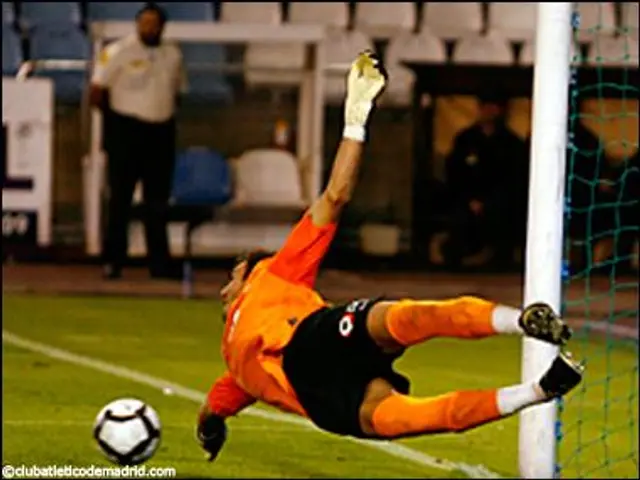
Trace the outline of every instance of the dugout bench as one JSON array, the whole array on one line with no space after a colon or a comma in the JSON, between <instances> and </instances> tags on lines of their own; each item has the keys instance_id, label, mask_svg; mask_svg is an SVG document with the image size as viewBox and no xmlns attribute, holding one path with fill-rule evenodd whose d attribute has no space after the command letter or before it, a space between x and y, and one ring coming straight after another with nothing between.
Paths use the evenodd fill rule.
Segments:
<instances>
[{"instance_id":1,"label":"dugout bench","mask_svg":"<svg viewBox=\"0 0 640 480\"><path fill-rule=\"evenodd\" d=\"M438 190L437 181L434 175L434 120L436 112L436 100L439 96L456 95L476 95L492 85L511 98L523 97L532 98L534 66L499 66L404 62L402 63L414 72L416 79L414 86L412 108L413 138L413 149L411 255L421 265L429 264L429 241L435 231L445 225L448 219L434 204L434 190ZM633 87L640 83L638 68L593 67L582 66L575 69L571 82L570 108L575 108L574 102L578 101L577 88L581 88L579 101L605 96L609 98L638 97L638 89ZM601 88L584 88L600 84Z\"/></svg>"}]
</instances>

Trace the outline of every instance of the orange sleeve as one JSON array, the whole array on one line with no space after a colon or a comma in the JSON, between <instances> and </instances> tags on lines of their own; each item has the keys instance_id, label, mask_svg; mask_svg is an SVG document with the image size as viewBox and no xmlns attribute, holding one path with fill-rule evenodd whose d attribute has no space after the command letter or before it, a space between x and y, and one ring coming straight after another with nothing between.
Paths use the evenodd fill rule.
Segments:
<instances>
[{"instance_id":1,"label":"orange sleeve","mask_svg":"<svg viewBox=\"0 0 640 480\"><path fill-rule=\"evenodd\" d=\"M224 375L214 382L207 396L207 403L211 412L224 418L235 415L245 408L256 402L256 399L243 390L235 381L228 371Z\"/></svg>"},{"instance_id":2,"label":"orange sleeve","mask_svg":"<svg viewBox=\"0 0 640 480\"><path fill-rule=\"evenodd\" d=\"M280 277L293 283L300 283L313 288L320 264L334 237L337 227L336 222L322 227L314 225L310 213L306 213L294 228L287 239L284 245L275 256L269 268L271 272Z\"/></svg>"}]
</instances>

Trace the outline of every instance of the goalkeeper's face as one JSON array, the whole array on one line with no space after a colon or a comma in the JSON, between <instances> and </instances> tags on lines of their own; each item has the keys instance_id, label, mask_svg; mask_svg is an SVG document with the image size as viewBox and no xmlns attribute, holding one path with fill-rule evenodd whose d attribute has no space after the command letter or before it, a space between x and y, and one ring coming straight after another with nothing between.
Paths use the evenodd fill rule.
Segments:
<instances>
[{"instance_id":1,"label":"goalkeeper's face","mask_svg":"<svg viewBox=\"0 0 640 480\"><path fill-rule=\"evenodd\" d=\"M225 286L221 289L220 295L223 303L223 321L226 321L227 312L229 307L238 296L242 290L245 280L245 274L248 267L247 261L242 261L235 265L229 276L229 279Z\"/></svg>"}]
</instances>

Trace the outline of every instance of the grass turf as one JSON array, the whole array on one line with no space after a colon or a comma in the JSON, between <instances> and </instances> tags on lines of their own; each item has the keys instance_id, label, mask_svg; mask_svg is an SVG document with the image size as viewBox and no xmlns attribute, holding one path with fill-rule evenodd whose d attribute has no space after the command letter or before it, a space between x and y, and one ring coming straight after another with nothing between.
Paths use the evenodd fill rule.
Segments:
<instances>
[{"instance_id":1,"label":"grass turf","mask_svg":"<svg viewBox=\"0 0 640 480\"><path fill-rule=\"evenodd\" d=\"M425 467L328 434L244 415L229 421L230 438L218 460L209 465L193 439L197 404L136 383L3 344L3 464L109 465L96 450L91 437L91 424L100 407L116 397L133 396L144 399L158 410L164 425L162 446L148 466L173 466L181 477L389 477L438 478L463 476L460 472ZM224 369L218 346L222 329L220 305L213 301L92 297L52 297L4 295L3 328L22 337L141 371L204 392ZM586 389L568 398L564 419L571 428L561 444L560 457L568 459L563 476L635 477L638 465L631 459L611 463L607 460L636 448L638 411L637 400L637 350L621 346L607 349L598 341L585 341L574 344L575 355L589 355ZM520 342L518 338L499 337L477 341L438 338L407 353L396 366L411 377L414 395L433 395L456 389L489 388L516 383L519 377ZM482 465L506 477L517 476L517 421L515 417L462 434L433 435L400 442L437 458ZM603 416L604 392L599 382L589 380L608 377L606 398L623 400L610 402ZM634 394L635 407L627 400ZM611 427L632 424L628 429ZM616 371L630 373L615 376Z\"/></svg>"}]
</instances>

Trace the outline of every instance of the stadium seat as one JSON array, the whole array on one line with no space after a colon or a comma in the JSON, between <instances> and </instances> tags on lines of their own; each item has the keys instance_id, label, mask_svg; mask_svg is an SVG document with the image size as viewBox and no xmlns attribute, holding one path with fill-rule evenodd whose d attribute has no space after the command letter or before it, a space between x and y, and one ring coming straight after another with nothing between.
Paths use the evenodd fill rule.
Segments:
<instances>
[{"instance_id":1,"label":"stadium seat","mask_svg":"<svg viewBox=\"0 0 640 480\"><path fill-rule=\"evenodd\" d=\"M195 147L182 152L177 156L173 180L171 203L178 205L224 205L232 198L232 183L230 167L220 153L205 148Z\"/></svg>"},{"instance_id":2,"label":"stadium seat","mask_svg":"<svg viewBox=\"0 0 640 480\"><path fill-rule=\"evenodd\" d=\"M346 29L349 25L349 10L347 2L330 2L318 3L296 2L291 2L289 8L289 22L293 24L320 24L335 29Z\"/></svg>"},{"instance_id":3,"label":"stadium seat","mask_svg":"<svg viewBox=\"0 0 640 480\"><path fill-rule=\"evenodd\" d=\"M360 2L356 4L355 15L355 28L360 31L374 38L388 38L400 32L409 32L414 31L416 24L416 6L414 2L395 2L391 3L383 2Z\"/></svg>"},{"instance_id":4,"label":"stadium seat","mask_svg":"<svg viewBox=\"0 0 640 480\"><path fill-rule=\"evenodd\" d=\"M345 71L337 73L330 72L325 78L325 99L331 104L341 104L344 99L345 89L345 74L351 63L358 54L364 50L369 49L374 50L374 46L369 38L361 32L355 31L347 31L328 36L325 40L325 57L328 65L339 65L345 67Z\"/></svg>"},{"instance_id":5,"label":"stadium seat","mask_svg":"<svg viewBox=\"0 0 640 480\"><path fill-rule=\"evenodd\" d=\"M6 26L2 30L2 51L3 75L12 76L17 73L23 61L23 55L20 37L13 28Z\"/></svg>"},{"instance_id":6,"label":"stadium seat","mask_svg":"<svg viewBox=\"0 0 640 480\"><path fill-rule=\"evenodd\" d=\"M48 23L35 26L30 31L31 58L35 60L89 60L91 53L90 43L80 28L72 23ZM85 75L85 71L36 71L37 75L46 76L54 80L56 97L66 101L79 101L83 92Z\"/></svg>"},{"instance_id":7,"label":"stadium seat","mask_svg":"<svg viewBox=\"0 0 640 480\"><path fill-rule=\"evenodd\" d=\"M235 187L234 203L239 206L300 207L304 205L300 176L296 159L290 152L274 149L258 149L245 152L239 158L234 161Z\"/></svg>"},{"instance_id":8,"label":"stadium seat","mask_svg":"<svg viewBox=\"0 0 640 480\"><path fill-rule=\"evenodd\" d=\"M533 2L516 2L512 3L498 2L492 2L489 4L488 17L488 32L497 34L509 40L523 42L535 39L537 13L537 4Z\"/></svg>"},{"instance_id":9,"label":"stadium seat","mask_svg":"<svg viewBox=\"0 0 640 480\"><path fill-rule=\"evenodd\" d=\"M623 2L621 9L621 27L626 30L629 34L634 40L638 41L639 17L638 2Z\"/></svg>"},{"instance_id":10,"label":"stadium seat","mask_svg":"<svg viewBox=\"0 0 640 480\"><path fill-rule=\"evenodd\" d=\"M291 84L290 77L286 72L278 73L249 71L253 68L268 67L273 66L264 58L258 58L262 55L277 62L285 62L285 66L298 63L298 57L304 53L297 54L304 51L297 46L279 45L249 44L246 49L244 58L245 70L245 80L249 86L255 86L259 84ZM243 3L237 2L224 2L221 8L220 21L227 23L239 23L273 25L280 25L282 21L282 11L279 2L266 2L262 3L254 2ZM284 58L293 51L293 59Z\"/></svg>"},{"instance_id":11,"label":"stadium seat","mask_svg":"<svg viewBox=\"0 0 640 480\"><path fill-rule=\"evenodd\" d=\"M66 23L80 24L82 19L79 2L21 2L21 12L20 17L21 23L28 27L40 24L47 23L68 22Z\"/></svg>"},{"instance_id":12,"label":"stadium seat","mask_svg":"<svg viewBox=\"0 0 640 480\"><path fill-rule=\"evenodd\" d=\"M389 82L385 94L381 97L384 104L389 104L403 106L409 105L411 102L415 77L413 72L400 63L404 61L411 61L427 63L446 63L447 56L445 46L438 38L424 30L417 34L410 34L406 33L393 37L390 41L386 50L385 62L389 75Z\"/></svg>"},{"instance_id":13,"label":"stadium seat","mask_svg":"<svg viewBox=\"0 0 640 480\"><path fill-rule=\"evenodd\" d=\"M427 29L439 38L450 39L456 39L466 35L479 33L483 29L482 10L481 3L471 2L452 3L446 2L430 2L425 4L423 16L422 27Z\"/></svg>"},{"instance_id":14,"label":"stadium seat","mask_svg":"<svg viewBox=\"0 0 640 480\"><path fill-rule=\"evenodd\" d=\"M283 43L271 44L257 43L248 45L244 55L245 81L249 87L256 87L262 85L276 86L281 85L298 85L300 80L300 71L304 66L305 54L304 45ZM265 69L275 69L270 72Z\"/></svg>"},{"instance_id":15,"label":"stadium seat","mask_svg":"<svg viewBox=\"0 0 640 480\"><path fill-rule=\"evenodd\" d=\"M145 2L89 2L87 5L87 16L90 21L123 21L125 20L129 21L133 20L138 11L144 6Z\"/></svg>"},{"instance_id":16,"label":"stadium seat","mask_svg":"<svg viewBox=\"0 0 640 480\"><path fill-rule=\"evenodd\" d=\"M533 66L535 59L535 42L531 41L524 44L520 54L519 62L518 63L523 66ZM579 50L572 41L570 53L571 64L576 66L581 64L582 60L579 54L578 55Z\"/></svg>"},{"instance_id":17,"label":"stadium seat","mask_svg":"<svg viewBox=\"0 0 640 480\"><path fill-rule=\"evenodd\" d=\"M15 21L15 13L14 9L13 2L2 2L2 19L3 25L12 25Z\"/></svg>"},{"instance_id":18,"label":"stadium seat","mask_svg":"<svg viewBox=\"0 0 640 480\"><path fill-rule=\"evenodd\" d=\"M635 41L631 41L627 38L623 37L597 36L589 46L589 53L587 59L587 65L596 66L621 67L638 67L638 43Z\"/></svg>"},{"instance_id":19,"label":"stadium seat","mask_svg":"<svg viewBox=\"0 0 640 480\"><path fill-rule=\"evenodd\" d=\"M610 2L577 2L577 10L580 16L580 25L577 37L580 42L587 42L597 35L613 35L616 30L616 23L615 18L614 3Z\"/></svg>"},{"instance_id":20,"label":"stadium seat","mask_svg":"<svg viewBox=\"0 0 640 480\"><path fill-rule=\"evenodd\" d=\"M223 65L226 61L226 55L224 47L210 42L201 43L185 42L180 44L184 62L188 77L189 87L188 97L195 100L199 99L213 101L230 102L232 97L232 88L221 73L211 68L215 65Z\"/></svg>"},{"instance_id":21,"label":"stadium seat","mask_svg":"<svg viewBox=\"0 0 640 480\"><path fill-rule=\"evenodd\" d=\"M158 5L166 11L169 21L214 21L214 15L213 4L210 2L159 2Z\"/></svg>"},{"instance_id":22,"label":"stadium seat","mask_svg":"<svg viewBox=\"0 0 640 480\"><path fill-rule=\"evenodd\" d=\"M463 37L456 45L453 55L453 62L459 64L476 64L499 65L509 65L514 63L513 51L508 41L496 34L482 36L476 35L471 35Z\"/></svg>"},{"instance_id":23,"label":"stadium seat","mask_svg":"<svg viewBox=\"0 0 640 480\"><path fill-rule=\"evenodd\" d=\"M258 24L279 25L282 21L282 10L279 2L224 2L221 7L220 20L226 23L237 23Z\"/></svg>"},{"instance_id":24,"label":"stadium seat","mask_svg":"<svg viewBox=\"0 0 640 480\"><path fill-rule=\"evenodd\" d=\"M62 59L66 60L75 59L87 60L90 55L90 45L86 37L80 28L71 23L60 23L50 23L36 26L30 30L31 57L35 59Z\"/></svg>"}]
</instances>

